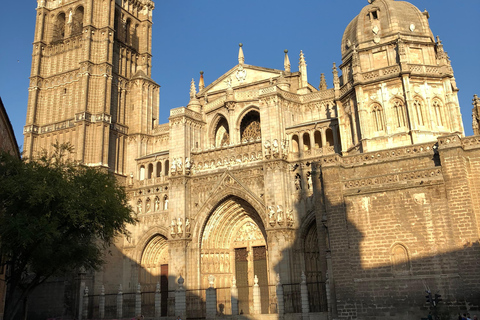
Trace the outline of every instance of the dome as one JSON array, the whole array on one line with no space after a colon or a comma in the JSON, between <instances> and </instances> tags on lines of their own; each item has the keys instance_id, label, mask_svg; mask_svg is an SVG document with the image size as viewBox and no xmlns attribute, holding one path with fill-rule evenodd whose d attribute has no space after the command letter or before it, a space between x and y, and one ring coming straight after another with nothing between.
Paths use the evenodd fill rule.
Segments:
<instances>
[{"instance_id":1,"label":"dome","mask_svg":"<svg viewBox=\"0 0 480 320\"><path fill-rule=\"evenodd\" d=\"M358 45L361 49L373 45L390 41L392 36L396 39L399 33L404 38L415 38L416 41L434 43L434 38L428 23L428 12L422 12L416 7L410 3L404 1L384 0L369 0L370 4L366 6L361 10L360 14L353 19L347 27L344 33L342 41L342 57L344 57L353 49L353 45Z\"/></svg>"}]
</instances>

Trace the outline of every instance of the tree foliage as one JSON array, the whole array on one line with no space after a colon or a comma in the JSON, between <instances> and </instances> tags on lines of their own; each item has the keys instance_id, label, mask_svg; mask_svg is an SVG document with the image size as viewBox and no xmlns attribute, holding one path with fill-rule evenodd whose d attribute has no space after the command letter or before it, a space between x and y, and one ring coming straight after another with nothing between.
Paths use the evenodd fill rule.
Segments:
<instances>
[{"instance_id":1,"label":"tree foliage","mask_svg":"<svg viewBox=\"0 0 480 320\"><path fill-rule=\"evenodd\" d=\"M36 161L21 160L4 153L0 154L0 252L8 271L6 280L8 289L5 316L6 320L12 319L20 306L19 302L29 295L32 290L51 276L80 268L97 269L102 265L105 251L113 242L116 236L127 233L126 224L134 224L136 220L128 203L126 193L123 187L119 185L114 175L103 169L77 165L64 159L72 148L68 145L60 145L56 144L52 155L45 155ZM14 292L17 292L15 301L12 300Z\"/></svg>"}]
</instances>

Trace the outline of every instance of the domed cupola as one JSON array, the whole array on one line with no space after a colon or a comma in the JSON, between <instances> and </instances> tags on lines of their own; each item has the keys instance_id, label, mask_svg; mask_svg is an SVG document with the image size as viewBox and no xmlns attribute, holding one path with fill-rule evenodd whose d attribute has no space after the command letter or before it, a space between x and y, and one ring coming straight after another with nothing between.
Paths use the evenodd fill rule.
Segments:
<instances>
[{"instance_id":1,"label":"domed cupola","mask_svg":"<svg viewBox=\"0 0 480 320\"><path fill-rule=\"evenodd\" d=\"M399 36L405 40L427 43L435 43L433 35L429 27L428 20L429 16L427 12L422 12L416 7L410 3L404 1L384 0L369 0L369 4L362 9L359 15L354 18L347 27L344 33L342 41L342 59L344 62L355 46L360 50L397 40Z\"/></svg>"}]
</instances>

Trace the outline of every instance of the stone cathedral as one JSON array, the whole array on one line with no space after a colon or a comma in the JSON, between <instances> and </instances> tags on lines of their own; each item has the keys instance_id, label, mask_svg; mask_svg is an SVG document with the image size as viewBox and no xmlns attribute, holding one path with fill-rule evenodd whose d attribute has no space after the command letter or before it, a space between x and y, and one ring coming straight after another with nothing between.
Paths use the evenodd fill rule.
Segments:
<instances>
[{"instance_id":1,"label":"stone cathedral","mask_svg":"<svg viewBox=\"0 0 480 320\"><path fill-rule=\"evenodd\" d=\"M167 124L159 124L159 85L151 78L152 58L152 14L155 4L150 0L38 0L24 144L25 156L33 157L56 142L70 142L75 146L74 159L84 164L108 168L126 187L139 223L129 228L131 236L117 240L102 271L81 273L70 280L48 283L30 304L31 315L54 317L64 313L76 318L84 288L88 287L90 295L161 291L161 316L176 317L175 293L181 283L187 291L185 318L205 318L205 290L211 286L217 288L218 315L230 315L233 309L250 318L331 319L415 319L426 316L431 306L425 300L425 289L442 294L442 312L454 313L477 310L480 304L480 137L465 137L452 66L440 39L434 37L429 26L429 14L404 1L371 0L346 27L341 44L342 64L333 65L333 85L329 88L322 74L318 88L308 82L306 57L300 51L298 69L292 67L286 50L283 69L271 69L247 64L241 43L237 63L216 81L205 85L202 73L197 84L192 80L188 106L171 109ZM308 306L299 307L300 283L308 284ZM283 284L285 314L279 313L276 285ZM261 312L253 307L253 285L261 287ZM238 289L238 308L232 307L229 291L234 284ZM480 100L475 98L474 127L479 128ZM87 317L99 318L92 302ZM145 317L154 317L144 307Z\"/></svg>"}]
</instances>

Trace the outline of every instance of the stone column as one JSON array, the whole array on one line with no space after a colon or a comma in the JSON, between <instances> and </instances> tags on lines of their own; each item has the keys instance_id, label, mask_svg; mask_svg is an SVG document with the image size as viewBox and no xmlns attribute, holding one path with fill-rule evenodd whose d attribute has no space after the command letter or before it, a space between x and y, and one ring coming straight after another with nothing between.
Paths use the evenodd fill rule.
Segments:
<instances>
[{"instance_id":1,"label":"stone column","mask_svg":"<svg viewBox=\"0 0 480 320\"><path fill-rule=\"evenodd\" d=\"M102 284L101 291L99 299L99 315L100 319L104 319L105 315L105 288Z\"/></svg>"},{"instance_id":2,"label":"stone column","mask_svg":"<svg viewBox=\"0 0 480 320\"><path fill-rule=\"evenodd\" d=\"M234 316L238 315L238 289L236 285L236 280L234 276L232 280L231 295L231 303L232 315Z\"/></svg>"},{"instance_id":3,"label":"stone column","mask_svg":"<svg viewBox=\"0 0 480 320\"><path fill-rule=\"evenodd\" d=\"M161 297L160 284L161 283L157 282L155 294L155 319L160 319L161 315Z\"/></svg>"},{"instance_id":4,"label":"stone column","mask_svg":"<svg viewBox=\"0 0 480 320\"><path fill-rule=\"evenodd\" d=\"M277 310L279 317L279 319L283 319L284 318L285 310L284 299L284 295L283 286L280 281L280 274L277 274L276 294L277 298Z\"/></svg>"},{"instance_id":5,"label":"stone column","mask_svg":"<svg viewBox=\"0 0 480 320\"><path fill-rule=\"evenodd\" d=\"M84 291L83 302L83 311L82 313L83 319L87 319L88 317L88 293L89 291L87 286Z\"/></svg>"},{"instance_id":6,"label":"stone column","mask_svg":"<svg viewBox=\"0 0 480 320\"><path fill-rule=\"evenodd\" d=\"M141 287L139 283L137 285L137 290L135 296L135 314L136 316L140 316L142 314L141 307Z\"/></svg>"},{"instance_id":7,"label":"stone column","mask_svg":"<svg viewBox=\"0 0 480 320\"><path fill-rule=\"evenodd\" d=\"M175 292L175 317L181 316L179 317L185 320L186 316L186 293L185 289L183 285L184 284L184 280L181 275L178 280L178 288Z\"/></svg>"},{"instance_id":8,"label":"stone column","mask_svg":"<svg viewBox=\"0 0 480 320\"><path fill-rule=\"evenodd\" d=\"M306 276L304 272L302 270L302 274L301 277L302 281L300 285L301 287L301 297L302 315L302 319L309 319L309 307L308 290L306 282Z\"/></svg>"},{"instance_id":9,"label":"stone column","mask_svg":"<svg viewBox=\"0 0 480 320\"><path fill-rule=\"evenodd\" d=\"M260 288L258 284L258 278L256 274L254 278L253 297L253 306L254 308L253 313L256 314L261 314L262 311L261 306L261 297Z\"/></svg>"},{"instance_id":10,"label":"stone column","mask_svg":"<svg viewBox=\"0 0 480 320\"><path fill-rule=\"evenodd\" d=\"M121 283L119 286L117 297L117 318L120 319L123 317L123 291Z\"/></svg>"},{"instance_id":11,"label":"stone column","mask_svg":"<svg viewBox=\"0 0 480 320\"><path fill-rule=\"evenodd\" d=\"M208 277L209 283L209 287L206 291L206 318L209 319L214 319L216 315L216 305L217 301L216 294L216 290L214 287L214 282L215 278L212 274Z\"/></svg>"}]
</instances>

